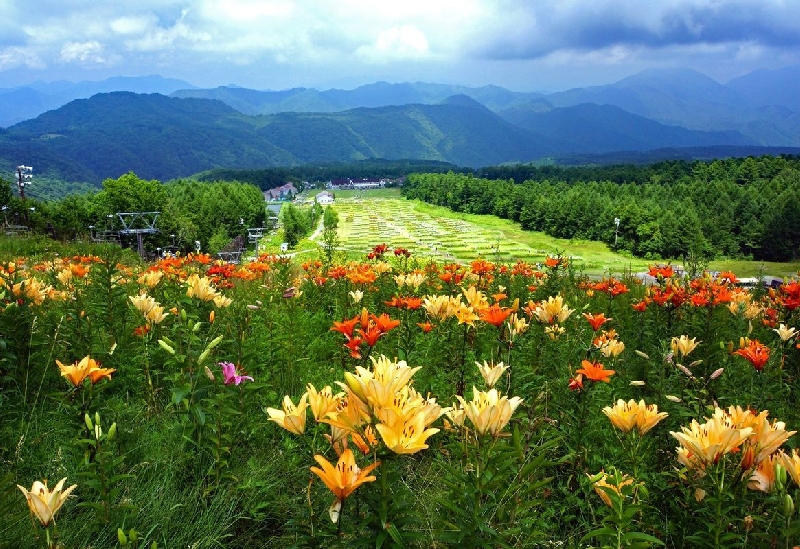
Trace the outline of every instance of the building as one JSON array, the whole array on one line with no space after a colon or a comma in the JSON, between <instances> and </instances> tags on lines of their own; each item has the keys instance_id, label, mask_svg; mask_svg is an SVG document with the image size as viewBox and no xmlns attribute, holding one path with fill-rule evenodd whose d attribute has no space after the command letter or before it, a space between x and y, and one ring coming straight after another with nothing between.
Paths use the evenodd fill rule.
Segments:
<instances>
[{"instance_id":1,"label":"building","mask_svg":"<svg viewBox=\"0 0 800 549\"><path fill-rule=\"evenodd\" d=\"M291 183L285 183L285 184L275 188L263 191L265 201L280 201L291 200L292 197L298 193L298 189Z\"/></svg>"},{"instance_id":2,"label":"building","mask_svg":"<svg viewBox=\"0 0 800 549\"><path fill-rule=\"evenodd\" d=\"M363 190L381 188L385 187L386 183L390 181L385 179L369 178L356 179L346 178L344 179L332 179L326 184L326 188L336 190L340 189L355 190Z\"/></svg>"},{"instance_id":3,"label":"building","mask_svg":"<svg viewBox=\"0 0 800 549\"><path fill-rule=\"evenodd\" d=\"M317 203L321 205L329 205L334 203L335 198L333 194L329 191L322 191L317 194L315 198Z\"/></svg>"}]
</instances>

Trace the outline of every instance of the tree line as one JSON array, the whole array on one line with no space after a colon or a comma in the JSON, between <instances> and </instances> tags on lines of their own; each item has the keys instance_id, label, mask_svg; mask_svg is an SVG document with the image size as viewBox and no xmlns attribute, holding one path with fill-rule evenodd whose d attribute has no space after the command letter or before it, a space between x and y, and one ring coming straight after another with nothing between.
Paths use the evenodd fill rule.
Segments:
<instances>
[{"instance_id":1,"label":"tree line","mask_svg":"<svg viewBox=\"0 0 800 549\"><path fill-rule=\"evenodd\" d=\"M800 157L785 155L706 161L674 161L645 166L586 167L574 168L515 166L484 169L481 173L495 177L481 177L475 174L439 173L411 174L406 180L403 190L405 197L444 206L454 211L477 214L491 214L518 222L524 229L543 232L557 238L598 240L639 257L668 259L695 256L708 258L735 257L774 261L790 261L800 258Z\"/></svg>"},{"instance_id":2,"label":"tree line","mask_svg":"<svg viewBox=\"0 0 800 549\"><path fill-rule=\"evenodd\" d=\"M0 180L0 202L6 226L23 226L34 232L48 234L55 239L72 240L79 238L102 237L122 228L118 213L147 212L160 212L156 224L159 233L147 237L147 246L152 253L158 248L172 248L183 251L194 250L198 241L204 251L216 252L237 236L246 236L248 227L262 227L268 223L263 194L259 188L253 185L239 182L215 182L203 183L187 180L176 180L165 184L157 180L144 180L130 172L116 179L106 179L98 191L69 195L59 200L41 201L29 198L23 200L11 190L17 185Z\"/></svg>"}]
</instances>

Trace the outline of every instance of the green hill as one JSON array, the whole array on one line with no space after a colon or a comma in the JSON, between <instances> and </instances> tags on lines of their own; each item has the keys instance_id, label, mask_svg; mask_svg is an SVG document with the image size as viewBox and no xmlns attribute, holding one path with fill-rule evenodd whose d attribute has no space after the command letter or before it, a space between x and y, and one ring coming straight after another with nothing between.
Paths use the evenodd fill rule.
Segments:
<instances>
[{"instance_id":1,"label":"green hill","mask_svg":"<svg viewBox=\"0 0 800 549\"><path fill-rule=\"evenodd\" d=\"M114 92L76 101L0 132L0 168L24 162L55 179L94 183L132 171L144 179L168 180L218 168L253 169L278 166L289 167L312 163L351 162L369 159L440 161L471 168L540 160L544 157L690 146L745 145L750 142L736 132L707 133L668 126L630 114L616 108L580 105L543 112L526 112L514 117L516 126L467 95L454 95L435 105L413 104L354 109L327 113L283 113L271 115L247 116L218 100L167 97L159 94L139 95L127 92Z\"/></svg>"}]
</instances>

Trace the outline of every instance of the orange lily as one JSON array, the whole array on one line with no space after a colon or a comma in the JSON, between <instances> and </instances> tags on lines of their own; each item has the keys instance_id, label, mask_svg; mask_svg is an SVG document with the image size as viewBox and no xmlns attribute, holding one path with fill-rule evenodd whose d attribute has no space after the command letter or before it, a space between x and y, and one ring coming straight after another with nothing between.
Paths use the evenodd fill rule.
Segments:
<instances>
[{"instance_id":1,"label":"orange lily","mask_svg":"<svg viewBox=\"0 0 800 549\"><path fill-rule=\"evenodd\" d=\"M751 340L744 338L742 347L732 353L743 357L749 361L753 366L759 372L763 369L769 358L770 352L770 348L755 340Z\"/></svg>"},{"instance_id":2,"label":"orange lily","mask_svg":"<svg viewBox=\"0 0 800 549\"><path fill-rule=\"evenodd\" d=\"M336 496L336 500L329 510L332 521L337 523L342 502L357 488L364 483L376 481L376 477L368 474L381 463L376 462L362 469L357 466L352 452L349 448L343 451L335 467L323 456L318 454L313 457L322 468L311 466L310 470L318 476L332 492Z\"/></svg>"},{"instance_id":3,"label":"orange lily","mask_svg":"<svg viewBox=\"0 0 800 549\"><path fill-rule=\"evenodd\" d=\"M607 322L612 320L612 318L606 318L604 313L600 313L596 315L591 313L583 313L583 315L589 323L594 331L598 331L603 324Z\"/></svg>"},{"instance_id":4,"label":"orange lily","mask_svg":"<svg viewBox=\"0 0 800 549\"><path fill-rule=\"evenodd\" d=\"M501 307L497 302L489 307L479 310L479 314L480 320L498 327L503 324L508 316L513 312L511 308Z\"/></svg>"},{"instance_id":5,"label":"orange lily","mask_svg":"<svg viewBox=\"0 0 800 549\"><path fill-rule=\"evenodd\" d=\"M601 382L610 383L610 377L616 373L615 370L605 370L603 364L595 362L591 362L587 360L583 360L581 369L576 370L576 374L583 374L588 379Z\"/></svg>"}]
</instances>

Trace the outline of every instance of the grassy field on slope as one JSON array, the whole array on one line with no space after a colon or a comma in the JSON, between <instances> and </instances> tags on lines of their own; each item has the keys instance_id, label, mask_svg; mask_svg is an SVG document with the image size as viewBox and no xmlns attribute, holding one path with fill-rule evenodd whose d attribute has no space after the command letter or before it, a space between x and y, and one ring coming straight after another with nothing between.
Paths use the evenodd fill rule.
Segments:
<instances>
[{"instance_id":1,"label":"grassy field on slope","mask_svg":"<svg viewBox=\"0 0 800 549\"><path fill-rule=\"evenodd\" d=\"M615 275L646 270L654 262L617 253L601 242L552 238L540 232L523 231L518 224L494 216L457 213L445 208L402 198L398 188L364 191L335 191L336 201L333 207L339 216L339 236L341 245L349 252L358 255L366 254L376 244L385 243L392 247L405 247L417 254L431 257L438 260L468 262L479 257L496 262L513 262L519 259L528 262L542 262L547 255L561 254L571 258L574 265L588 274L608 274ZM730 270L742 278L764 274L779 276L795 276L800 268L799 263L768 263L738 260L711 261L710 270Z\"/></svg>"}]
</instances>

